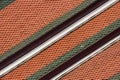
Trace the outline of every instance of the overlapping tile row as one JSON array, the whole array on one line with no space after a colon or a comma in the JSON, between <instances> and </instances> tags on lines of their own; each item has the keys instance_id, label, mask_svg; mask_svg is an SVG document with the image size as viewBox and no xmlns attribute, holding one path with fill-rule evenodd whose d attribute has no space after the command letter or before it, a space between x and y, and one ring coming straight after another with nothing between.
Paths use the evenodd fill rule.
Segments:
<instances>
[{"instance_id":1,"label":"overlapping tile row","mask_svg":"<svg viewBox=\"0 0 120 80\"><path fill-rule=\"evenodd\" d=\"M30 77L31 78L27 78L36 72L36 71L40 70L41 72L42 73L36 75L39 75L34 77L36 79L37 79L49 72L52 68L55 68L53 67L47 67L46 73L42 72L42 70L47 66L45 65L50 66L48 65L57 59L61 56L67 54L68 50L69 51L76 46L86 40L90 37L94 35L109 25L115 21L119 18L120 18L120 7L120 3L117 3L117 4L104 12L86 24L82 26L78 29L71 33L70 34L59 41L57 42L53 45L35 57L29 61L17 68L13 71L8 74L2 78L3 80L12 79L26 79L24 78L33 79ZM60 62L61 65L64 62ZM52 64L56 66L58 65L54 64ZM113 72L112 74L114 74Z\"/></svg>"}]
</instances>

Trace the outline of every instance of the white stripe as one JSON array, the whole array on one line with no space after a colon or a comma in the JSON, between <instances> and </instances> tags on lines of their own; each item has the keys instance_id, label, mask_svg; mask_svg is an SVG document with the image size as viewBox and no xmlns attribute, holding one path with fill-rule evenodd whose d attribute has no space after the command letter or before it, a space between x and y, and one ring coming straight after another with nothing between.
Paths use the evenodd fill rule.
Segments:
<instances>
[{"instance_id":1,"label":"white stripe","mask_svg":"<svg viewBox=\"0 0 120 80\"><path fill-rule=\"evenodd\" d=\"M80 60L71 66L60 73L51 79L52 80L58 80L62 77L66 75L68 73L80 66L82 64L95 56L106 49L112 45L116 42L120 40L120 35L110 41L108 42L104 45L93 52L84 58Z\"/></svg>"},{"instance_id":2,"label":"white stripe","mask_svg":"<svg viewBox=\"0 0 120 80\"><path fill-rule=\"evenodd\" d=\"M1 70L0 71L0 77L4 76L6 74L20 65L26 61L30 59L38 54L42 51L50 46L54 43L62 38L74 30L78 28L82 25L89 21L91 19L99 14L105 10L113 5L119 1L120 0L110 0L104 4L87 15L77 21L71 25L67 28L62 31L46 41L46 42L43 43L34 49L32 50L28 53L23 56L12 63L6 67Z\"/></svg>"}]
</instances>

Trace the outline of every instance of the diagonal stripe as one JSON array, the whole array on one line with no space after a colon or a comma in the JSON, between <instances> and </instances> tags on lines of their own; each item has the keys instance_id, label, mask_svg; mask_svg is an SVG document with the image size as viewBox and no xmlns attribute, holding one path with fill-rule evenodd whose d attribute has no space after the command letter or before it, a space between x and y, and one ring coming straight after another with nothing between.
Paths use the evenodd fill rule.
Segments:
<instances>
[{"instance_id":1,"label":"diagonal stripe","mask_svg":"<svg viewBox=\"0 0 120 80\"><path fill-rule=\"evenodd\" d=\"M2 9L14 1L16 0L0 0L0 11Z\"/></svg>"},{"instance_id":2,"label":"diagonal stripe","mask_svg":"<svg viewBox=\"0 0 120 80\"><path fill-rule=\"evenodd\" d=\"M108 48L112 45L120 40L120 35L116 37L106 43L102 46L91 53L82 59L78 61L71 66L66 69L51 79L52 80L60 79L61 78L72 71L77 68L79 68L80 64L81 65L92 58L97 55L101 52ZM84 78L83 77L83 79L84 79Z\"/></svg>"},{"instance_id":3,"label":"diagonal stripe","mask_svg":"<svg viewBox=\"0 0 120 80\"><path fill-rule=\"evenodd\" d=\"M120 80L120 73L118 73L113 76L108 79L110 80Z\"/></svg>"},{"instance_id":4,"label":"diagonal stripe","mask_svg":"<svg viewBox=\"0 0 120 80\"><path fill-rule=\"evenodd\" d=\"M94 9L93 7L93 11L89 13L85 16L71 25L69 26L71 27L66 28L62 31L51 38L49 39L45 42L40 45L33 50L29 52L23 56L19 58L14 62L9 65L1 70L1 75L3 75L7 73L18 66L19 65L27 60L28 60L34 56L38 54L38 52L40 52L45 49L45 48L49 46L55 42L62 38L69 33L77 28L81 25L85 23L93 17L99 14L103 11L110 7L111 6L118 2L118 0L113 0L115 1L106 1L108 2L104 1L100 3L98 0L99 4L94 4L98 6L97 9ZM103 5L103 2L107 2L105 3ZM1 62L1 67L3 65ZM32 44L31 46L33 46ZM101 5L103 6L100 6Z\"/></svg>"},{"instance_id":5,"label":"diagonal stripe","mask_svg":"<svg viewBox=\"0 0 120 80\"><path fill-rule=\"evenodd\" d=\"M82 59L83 63L84 61L89 59L98 53L95 53L101 51L105 47L119 40L120 40L120 35L119 37L120 33L120 27L118 28L104 37L99 40L95 43L90 46L81 52L80 52L76 55L74 56L70 59L64 63L59 66L55 69L47 74L41 78L39 79L41 80L45 79L49 79L53 78L53 79L51 80L55 80L54 79L53 77L55 76L55 79L58 78L65 74L75 68L72 68L78 66L79 62L80 64ZM58 75L56 78L57 73ZM64 69L65 71L66 72L63 71ZM59 74L60 72L60 76ZM104 44L106 45L103 45ZM87 56L88 55L90 56ZM76 65L73 65L74 64Z\"/></svg>"},{"instance_id":6,"label":"diagonal stripe","mask_svg":"<svg viewBox=\"0 0 120 80\"><path fill-rule=\"evenodd\" d=\"M82 10L95 1L97 0L87 0L85 1L77 7L69 12L63 16L59 18L45 27L41 30L37 32L30 37L20 43L5 53L6 54L0 55L0 61L4 60L5 59L16 52L24 47L28 44L35 40L39 37L43 35L44 34L49 31L57 25L63 22L69 18L77 13Z\"/></svg>"},{"instance_id":7,"label":"diagonal stripe","mask_svg":"<svg viewBox=\"0 0 120 80\"><path fill-rule=\"evenodd\" d=\"M82 27L81 28L70 35L68 35L70 36L63 39L63 40L57 43L53 46L47 50L43 52L38 56L28 62L24 65L23 65L12 72L4 77L2 78L7 79L11 79L11 77L13 75L15 76L13 77L12 78L13 79L24 79L25 75L28 76L36 71L42 67L43 67L47 64L51 62L55 59L63 54L67 51L71 49L73 47L78 44L82 41L83 41L97 32L106 26L111 23L117 18L119 14L118 10L120 9L116 7L119 7L119 4L118 4L116 5L110 9L109 9L96 18L88 23L88 24ZM65 43L70 43L68 44Z\"/></svg>"},{"instance_id":8,"label":"diagonal stripe","mask_svg":"<svg viewBox=\"0 0 120 80\"><path fill-rule=\"evenodd\" d=\"M78 79L82 80L80 79L85 79L85 80L89 79L92 80L90 79L97 80L109 80L109 77L112 76L120 71L120 62L119 64L120 60L120 53L119 55L120 51L120 41L118 41L118 42L114 44L107 49L102 52L95 57L91 59L85 63L74 70L68 74L64 76L61 80L64 80L69 79L67 80L71 79L74 80ZM120 80L116 78L117 79L113 78L113 80ZM118 77L117 74L116 77Z\"/></svg>"},{"instance_id":9,"label":"diagonal stripe","mask_svg":"<svg viewBox=\"0 0 120 80\"><path fill-rule=\"evenodd\" d=\"M120 27L119 24L120 26L120 19L119 19L114 23L112 24L108 27L107 27L100 32L94 36L90 38L84 42L77 46L67 53L63 55L53 62L48 65L42 69L41 69L33 75L28 78L28 80L31 79L29 80L36 79L37 79L41 77L49 72L53 70L68 60L79 53L80 52L84 50L88 47L96 42L101 39L105 36L107 35L116 29Z\"/></svg>"}]
</instances>

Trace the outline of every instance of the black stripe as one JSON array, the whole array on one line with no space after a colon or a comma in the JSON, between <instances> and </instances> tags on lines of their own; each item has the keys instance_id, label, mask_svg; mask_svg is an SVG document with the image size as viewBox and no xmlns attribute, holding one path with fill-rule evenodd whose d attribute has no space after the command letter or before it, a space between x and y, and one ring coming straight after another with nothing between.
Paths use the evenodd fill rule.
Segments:
<instances>
[{"instance_id":1,"label":"black stripe","mask_svg":"<svg viewBox=\"0 0 120 80\"><path fill-rule=\"evenodd\" d=\"M77 55L72 58L58 67L46 75L41 78L40 80L49 80L50 79L64 70L71 66L75 63L87 56L94 51L99 48L106 43L116 37L120 35L120 26L119 28L115 30L100 40L86 49L81 52Z\"/></svg>"},{"instance_id":2,"label":"black stripe","mask_svg":"<svg viewBox=\"0 0 120 80\"><path fill-rule=\"evenodd\" d=\"M6 59L0 62L0 70L7 66L19 58L23 56L28 53L28 52L32 50L38 46L52 37L56 34L60 32L64 29L68 27L75 22L81 18L88 14L92 11L99 7L100 6L104 3L108 1L109 0L98 0L92 4L82 11L78 13L72 17L61 24L57 26L53 29L41 37L31 43L25 47L14 54L10 56Z\"/></svg>"}]
</instances>

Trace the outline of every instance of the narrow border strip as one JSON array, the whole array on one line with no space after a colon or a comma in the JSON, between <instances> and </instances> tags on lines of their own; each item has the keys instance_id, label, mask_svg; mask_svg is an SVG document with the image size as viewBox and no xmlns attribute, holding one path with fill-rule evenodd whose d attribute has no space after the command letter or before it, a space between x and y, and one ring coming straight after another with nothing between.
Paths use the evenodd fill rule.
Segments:
<instances>
[{"instance_id":1,"label":"narrow border strip","mask_svg":"<svg viewBox=\"0 0 120 80\"><path fill-rule=\"evenodd\" d=\"M94 10L92 11L83 17L81 18L77 21L71 25L55 35L51 38L49 39L48 40L37 47L23 56L18 59L7 66L6 65L3 69L2 68L0 72L1 72L0 76L2 76L6 74L20 65L24 62L30 59L45 49L51 45L65 36L74 30L78 28L82 25L87 22L91 19L99 14L105 10L113 5L119 1L120 0L111 0L113 1L109 0L105 0L100 2L98 0L99 4L100 5L96 4L98 6L94 9L95 8L91 8ZM100 6L101 5L103 6ZM2 67L2 64L1 65Z\"/></svg>"},{"instance_id":2,"label":"narrow border strip","mask_svg":"<svg viewBox=\"0 0 120 80\"><path fill-rule=\"evenodd\" d=\"M4 8L8 5L14 1L16 0L0 0L0 10Z\"/></svg>"},{"instance_id":3,"label":"narrow border strip","mask_svg":"<svg viewBox=\"0 0 120 80\"><path fill-rule=\"evenodd\" d=\"M31 36L18 44L17 45L13 47L9 50L1 55L0 56L0 62L4 60L10 56L14 54L18 51L22 49L22 48L26 46L30 43L34 41L45 34L46 33L53 29L54 28L58 25L62 23L73 16L79 12L83 10L91 4L95 2L97 0L86 0L83 2L75 8L70 11L64 15L59 18L55 20L51 23L46 26L41 30L39 30L39 31L35 33Z\"/></svg>"},{"instance_id":4,"label":"narrow border strip","mask_svg":"<svg viewBox=\"0 0 120 80\"><path fill-rule=\"evenodd\" d=\"M99 40L95 43L87 48L81 52L80 52L76 55L74 56L70 59L64 63L59 66L55 69L47 74L41 78L39 79L41 80L45 80L50 79L58 74L69 67L74 64L81 59L85 57L97 49L102 46L109 41L116 37L120 35L120 25L119 27L107 35L101 39Z\"/></svg>"},{"instance_id":5,"label":"narrow border strip","mask_svg":"<svg viewBox=\"0 0 120 80\"><path fill-rule=\"evenodd\" d=\"M71 66L66 69L51 79L52 80L57 80L61 79L61 78L75 69L87 61L99 54L103 51L108 48L112 45L120 40L120 35L118 36L113 39L109 41L105 44L91 53L82 59L75 63Z\"/></svg>"},{"instance_id":6,"label":"narrow border strip","mask_svg":"<svg viewBox=\"0 0 120 80\"><path fill-rule=\"evenodd\" d=\"M120 80L120 72L116 74L109 78L108 80Z\"/></svg>"},{"instance_id":7,"label":"narrow border strip","mask_svg":"<svg viewBox=\"0 0 120 80\"><path fill-rule=\"evenodd\" d=\"M115 30L120 27L120 19L117 20L112 24L102 30L98 33L92 37L91 37L85 41L83 42L82 43L71 50L54 61L52 62L48 65L39 70L35 73L26 79L29 80L38 79L42 77L46 74L57 68L59 66L67 61L76 55L89 47L95 43L99 40L101 39Z\"/></svg>"}]
</instances>

